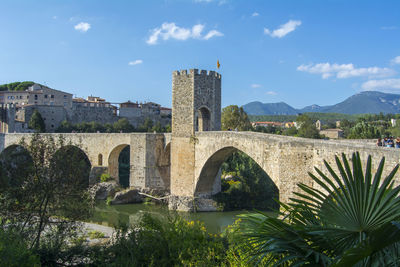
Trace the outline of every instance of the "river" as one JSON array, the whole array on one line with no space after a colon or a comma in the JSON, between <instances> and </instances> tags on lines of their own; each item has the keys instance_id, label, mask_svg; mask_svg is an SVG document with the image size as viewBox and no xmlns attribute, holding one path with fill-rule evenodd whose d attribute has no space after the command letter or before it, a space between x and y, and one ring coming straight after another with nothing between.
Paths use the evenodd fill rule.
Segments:
<instances>
[{"instance_id":1,"label":"river","mask_svg":"<svg viewBox=\"0 0 400 267\"><path fill-rule=\"evenodd\" d=\"M114 205L106 205L105 201L98 201L96 204L94 213L90 221L98 224L115 227L121 222L125 224L135 224L142 214L147 213L157 216L170 214L172 215L177 213L181 216L188 220L198 221L202 221L209 232L214 233L218 233L224 230L229 225L235 221L237 215L249 212L247 211L239 211L217 212L201 212L197 213L177 212L169 211L166 206L150 204L136 204Z\"/></svg>"}]
</instances>

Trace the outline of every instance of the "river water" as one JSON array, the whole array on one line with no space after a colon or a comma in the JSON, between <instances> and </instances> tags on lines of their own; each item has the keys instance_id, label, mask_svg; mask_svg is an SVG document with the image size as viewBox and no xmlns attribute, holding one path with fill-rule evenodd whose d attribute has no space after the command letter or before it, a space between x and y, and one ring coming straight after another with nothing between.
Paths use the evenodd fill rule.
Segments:
<instances>
[{"instance_id":1,"label":"river water","mask_svg":"<svg viewBox=\"0 0 400 267\"><path fill-rule=\"evenodd\" d=\"M248 211L211 212L201 212L197 213L177 212L169 211L166 206L150 204L136 204L114 205L106 205L105 201L101 201L96 203L94 214L90 221L94 223L105 225L113 227L118 225L120 221L125 224L135 224L142 214L147 213L157 216L163 215L167 217L168 213L172 215L177 213L181 216L188 220L197 221L202 221L209 232L214 233L218 233L222 231L236 220L236 215L248 213Z\"/></svg>"}]
</instances>

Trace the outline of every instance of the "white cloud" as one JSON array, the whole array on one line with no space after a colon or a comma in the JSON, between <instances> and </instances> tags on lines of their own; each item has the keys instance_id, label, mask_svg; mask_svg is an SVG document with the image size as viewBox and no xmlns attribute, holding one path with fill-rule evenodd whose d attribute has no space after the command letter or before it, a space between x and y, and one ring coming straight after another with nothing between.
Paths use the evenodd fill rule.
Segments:
<instances>
[{"instance_id":1,"label":"white cloud","mask_svg":"<svg viewBox=\"0 0 400 267\"><path fill-rule=\"evenodd\" d=\"M256 17L260 15L259 13L255 12L250 16L255 17Z\"/></svg>"},{"instance_id":2,"label":"white cloud","mask_svg":"<svg viewBox=\"0 0 400 267\"><path fill-rule=\"evenodd\" d=\"M208 32L204 37L205 40L208 40L213 37L223 36L224 35L220 32L216 30L212 30Z\"/></svg>"},{"instance_id":3,"label":"white cloud","mask_svg":"<svg viewBox=\"0 0 400 267\"><path fill-rule=\"evenodd\" d=\"M222 5L227 3L227 0L218 0L220 1L216 0L194 0L195 3L205 3L218 2L218 5Z\"/></svg>"},{"instance_id":4,"label":"white cloud","mask_svg":"<svg viewBox=\"0 0 400 267\"><path fill-rule=\"evenodd\" d=\"M382 29L380 30L395 30L399 27L395 26L384 26L380 28Z\"/></svg>"},{"instance_id":5,"label":"white cloud","mask_svg":"<svg viewBox=\"0 0 400 267\"><path fill-rule=\"evenodd\" d=\"M146 42L150 45L154 45L158 43L159 39L165 40L174 39L183 41L191 38L194 39L199 39L208 40L213 37L220 36L224 36L220 31L214 30L209 31L205 36L202 36L202 33L205 26L202 24L198 24L194 25L191 29L189 28L178 27L175 23L169 23L165 22L160 27L156 28L151 31L152 32L150 36Z\"/></svg>"},{"instance_id":6,"label":"white cloud","mask_svg":"<svg viewBox=\"0 0 400 267\"><path fill-rule=\"evenodd\" d=\"M400 56L398 56L393 59L391 61L392 64L400 64Z\"/></svg>"},{"instance_id":7,"label":"white cloud","mask_svg":"<svg viewBox=\"0 0 400 267\"><path fill-rule=\"evenodd\" d=\"M87 32L91 27L92 26L88 23L84 22L82 22L78 23L78 24L74 26L74 29L81 32Z\"/></svg>"},{"instance_id":8,"label":"white cloud","mask_svg":"<svg viewBox=\"0 0 400 267\"><path fill-rule=\"evenodd\" d=\"M341 79L347 78L364 76L373 77L385 77L393 75L397 73L394 70L387 68L372 67L364 68L355 68L353 64L340 64L333 63L335 64L325 63L321 63L317 64L301 65L297 67L297 70L307 72L313 74L320 74L324 80L332 76L336 76L336 78Z\"/></svg>"},{"instance_id":9,"label":"white cloud","mask_svg":"<svg viewBox=\"0 0 400 267\"><path fill-rule=\"evenodd\" d=\"M263 86L259 84L258 84L251 84L251 87L254 88L259 88Z\"/></svg>"},{"instance_id":10,"label":"white cloud","mask_svg":"<svg viewBox=\"0 0 400 267\"><path fill-rule=\"evenodd\" d=\"M268 91L264 94L271 95L277 95L277 92L273 91Z\"/></svg>"},{"instance_id":11,"label":"white cloud","mask_svg":"<svg viewBox=\"0 0 400 267\"><path fill-rule=\"evenodd\" d=\"M362 89L366 91L372 91L376 90L390 92L399 92L400 90L400 79L384 79L382 80L370 80L362 84Z\"/></svg>"},{"instance_id":12,"label":"white cloud","mask_svg":"<svg viewBox=\"0 0 400 267\"><path fill-rule=\"evenodd\" d=\"M289 20L288 22L280 26L279 28L272 31L266 28L264 28L264 33L274 38L281 38L285 36L296 29L296 28L302 24L303 23L299 20Z\"/></svg>"},{"instance_id":13,"label":"white cloud","mask_svg":"<svg viewBox=\"0 0 400 267\"><path fill-rule=\"evenodd\" d=\"M132 65L136 65L144 63L142 62L144 61L140 59L136 59L138 60L131 61L127 64Z\"/></svg>"}]
</instances>

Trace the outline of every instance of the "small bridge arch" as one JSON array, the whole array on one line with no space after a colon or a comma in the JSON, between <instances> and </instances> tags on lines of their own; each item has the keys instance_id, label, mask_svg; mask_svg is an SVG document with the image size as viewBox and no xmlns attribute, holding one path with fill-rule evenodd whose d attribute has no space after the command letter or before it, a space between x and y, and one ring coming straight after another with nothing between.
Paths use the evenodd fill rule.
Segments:
<instances>
[{"instance_id":1,"label":"small bridge arch","mask_svg":"<svg viewBox=\"0 0 400 267\"><path fill-rule=\"evenodd\" d=\"M128 144L119 144L110 151L108 159L108 172L112 178L113 177L118 183L121 183L119 175L119 158L121 153L124 149L128 147L130 148L130 145Z\"/></svg>"}]
</instances>

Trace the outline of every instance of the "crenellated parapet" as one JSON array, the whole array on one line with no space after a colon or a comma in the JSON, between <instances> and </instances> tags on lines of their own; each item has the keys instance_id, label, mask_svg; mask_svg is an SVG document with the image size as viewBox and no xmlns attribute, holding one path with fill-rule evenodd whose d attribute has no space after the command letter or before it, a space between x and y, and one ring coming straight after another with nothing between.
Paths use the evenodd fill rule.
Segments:
<instances>
[{"instance_id":1,"label":"crenellated parapet","mask_svg":"<svg viewBox=\"0 0 400 267\"><path fill-rule=\"evenodd\" d=\"M197 76L210 77L214 78L221 79L221 74L218 74L220 73L214 71L200 70L200 71L197 69L191 69L187 70L173 71L173 76Z\"/></svg>"}]
</instances>

